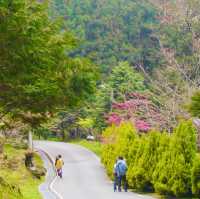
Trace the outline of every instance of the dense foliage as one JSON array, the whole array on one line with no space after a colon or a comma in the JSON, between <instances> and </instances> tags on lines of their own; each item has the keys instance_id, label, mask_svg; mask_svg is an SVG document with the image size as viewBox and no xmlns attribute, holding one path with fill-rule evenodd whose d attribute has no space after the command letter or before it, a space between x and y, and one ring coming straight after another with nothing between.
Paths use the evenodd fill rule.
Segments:
<instances>
[{"instance_id":1,"label":"dense foliage","mask_svg":"<svg viewBox=\"0 0 200 199\"><path fill-rule=\"evenodd\" d=\"M197 155L196 156L194 160L192 171L192 192L198 196L200 195L200 156L199 154Z\"/></svg>"},{"instance_id":2,"label":"dense foliage","mask_svg":"<svg viewBox=\"0 0 200 199\"><path fill-rule=\"evenodd\" d=\"M126 62L120 62L117 66L113 67L111 73L107 77L107 81L103 82L98 88L97 92L91 100L86 111L85 110L86 114L94 120L94 125L98 130L102 130L107 124L111 124L115 121L120 123L123 117L122 115L127 116L130 111L128 111L127 106L124 110L126 109L128 113L126 114L122 114L121 117L117 117L118 113L117 113L115 105L117 106L118 103L128 103L131 94L135 92L142 93L146 92L147 90L144 80L143 76L135 70Z\"/></svg>"},{"instance_id":3,"label":"dense foliage","mask_svg":"<svg viewBox=\"0 0 200 199\"><path fill-rule=\"evenodd\" d=\"M56 107L60 107L68 105L74 105L82 99L86 98L88 93L93 92L95 85L95 68L87 59L70 58L68 55L69 51L76 46L76 41L72 35L66 31L61 31L62 24L58 21L53 21L49 19L47 5L36 1L27 1L23 0L9 1L4 0L0 2L0 61L1 59L0 68L0 106L5 112L24 111L29 111L38 113L50 111Z\"/></svg>"},{"instance_id":4,"label":"dense foliage","mask_svg":"<svg viewBox=\"0 0 200 199\"><path fill-rule=\"evenodd\" d=\"M200 5L198 0L163 1L163 0L56 0L50 2L33 0L18 0L10 1L2 0L0 5L0 130L5 136L7 127L20 131L17 125L28 123L35 129L35 134L39 137L47 138L54 134L65 140L76 137L85 137L89 134L95 134L97 139L104 129L103 136L104 146L102 156L102 161L106 167L108 174L112 176L113 166L118 155L125 156L128 166L127 176L130 187L140 191L155 191L162 194L180 196L193 194L199 196L200 192L200 158L196 148L196 131L190 121L179 122L182 118L200 117L200 94L199 90L200 80L200 31L199 27ZM97 83L97 89L95 90L97 77L96 66L101 69L102 77ZM0 143L0 152L3 152L4 138ZM17 116L21 118L20 122L15 120Z\"/></svg>"},{"instance_id":5,"label":"dense foliage","mask_svg":"<svg viewBox=\"0 0 200 199\"><path fill-rule=\"evenodd\" d=\"M192 116L196 117L200 117L200 91L198 91L195 93L194 94L191 99L191 103L190 103L188 108L190 112L192 115Z\"/></svg>"},{"instance_id":6,"label":"dense foliage","mask_svg":"<svg viewBox=\"0 0 200 199\"><path fill-rule=\"evenodd\" d=\"M104 1L100 0L68 0L70 1L55 0L52 4L52 9L54 14L62 16L67 19L66 22L67 27L69 28L83 41L79 49L72 52L72 55L77 55L86 56L92 59L96 64L100 65L102 71L107 72L120 61L127 61L132 65L136 66L143 65L146 69L151 70L159 65L162 61L159 50L159 42L153 34L155 32L155 28L158 22L156 18L156 9L146 0L141 1L133 0L108 0Z\"/></svg>"},{"instance_id":7,"label":"dense foliage","mask_svg":"<svg viewBox=\"0 0 200 199\"><path fill-rule=\"evenodd\" d=\"M108 173L111 177L113 171L113 167L115 160L119 155L124 156L127 162L128 166L127 178L130 186L135 189L141 191L154 190L158 193L178 196L190 194L192 191L195 195L199 193L199 156L197 155L196 138L196 131L191 122L189 121L185 121L180 123L174 131L172 135L153 131L146 135L139 136L135 128L129 123L122 123L119 127L114 126L107 128L104 133L104 139L105 143L102 156L102 161L106 167Z\"/></svg>"},{"instance_id":8,"label":"dense foliage","mask_svg":"<svg viewBox=\"0 0 200 199\"><path fill-rule=\"evenodd\" d=\"M164 1L160 0L150 0L159 10L158 20L160 21L159 30L156 34L160 44L160 49L165 60L165 63L154 72L153 76L148 76L148 78L151 82L151 86L156 90L155 94L159 97L159 101L165 106L164 113L171 126L175 127L179 118L189 118L190 116L184 106L184 104L188 104L190 98L199 88L200 77L199 72L200 42L199 44L200 32L199 26L200 8L200 2L196 0Z\"/></svg>"},{"instance_id":9,"label":"dense foliage","mask_svg":"<svg viewBox=\"0 0 200 199\"><path fill-rule=\"evenodd\" d=\"M198 9L200 5L196 0L189 1L183 0L179 2L174 1L146 0L140 1L122 0L113 1L73 0L68 1L58 0L54 0L51 7L53 16L63 16L65 20L65 25L73 31L80 40L81 44L79 48L71 51L70 55L75 56L75 55L86 56L90 58L97 64L103 72L103 81L109 81L112 72L118 82L117 76L121 76L120 81L125 83L123 87L132 91L133 86L137 87L138 80L133 78L130 82L126 82L126 78L134 75L127 71L126 75L117 71L122 64L119 62L127 61L131 67L144 72L144 77L145 87L151 90L155 103L161 117L153 126L164 128L169 130L177 125L179 118L189 118L188 114L183 105L187 103L192 94L199 86L199 32L199 13ZM105 127L105 115L112 110L112 104L116 97L115 92L119 98L117 103L125 103L127 99L123 99L122 87L114 87L118 84L106 84L101 81L100 90L92 100L93 101L88 113L93 115L99 120L94 122L96 128L101 129ZM144 126L147 130L149 124L141 124L145 121L139 121L139 126ZM113 68L117 72L113 73ZM180 5L184 5L185 9ZM118 121L118 118L113 118ZM159 122L163 123L160 126ZM91 113L98 113L96 115Z\"/></svg>"}]
</instances>

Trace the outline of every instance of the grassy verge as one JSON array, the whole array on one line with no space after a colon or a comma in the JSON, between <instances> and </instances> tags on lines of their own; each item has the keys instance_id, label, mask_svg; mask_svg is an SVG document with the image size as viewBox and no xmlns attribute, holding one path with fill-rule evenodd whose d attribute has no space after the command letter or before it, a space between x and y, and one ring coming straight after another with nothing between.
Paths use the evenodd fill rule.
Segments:
<instances>
[{"instance_id":1,"label":"grassy verge","mask_svg":"<svg viewBox=\"0 0 200 199\"><path fill-rule=\"evenodd\" d=\"M101 155L102 150L102 146L100 142L95 141L79 140L73 140L75 141L71 141L70 143L77 144L82 146L90 150L96 154L96 155L100 157Z\"/></svg>"},{"instance_id":2,"label":"grassy verge","mask_svg":"<svg viewBox=\"0 0 200 199\"><path fill-rule=\"evenodd\" d=\"M38 179L34 177L33 176L26 168L24 164L24 156L25 150L21 149L16 149L14 148L10 145L6 145L5 148L5 153L7 157L6 164L0 166L0 178L1 176L10 187L15 186L20 189L21 195L17 194L13 194L13 192L11 188L10 191L6 191L7 192L6 194L4 189L4 188L0 186L0 194L2 198L3 199L42 199L42 197L39 192L38 187L42 182L43 182L44 178ZM40 167L44 164L43 163L39 156L35 153L34 161L35 165Z\"/></svg>"}]
</instances>

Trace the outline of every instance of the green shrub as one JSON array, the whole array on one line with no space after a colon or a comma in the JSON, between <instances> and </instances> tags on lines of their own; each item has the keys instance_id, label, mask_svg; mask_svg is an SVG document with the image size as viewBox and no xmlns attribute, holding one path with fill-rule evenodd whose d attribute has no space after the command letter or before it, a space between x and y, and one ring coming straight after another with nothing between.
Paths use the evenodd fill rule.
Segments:
<instances>
[{"instance_id":1,"label":"green shrub","mask_svg":"<svg viewBox=\"0 0 200 199\"><path fill-rule=\"evenodd\" d=\"M122 123L119 127L115 126L110 127L106 129L103 133L104 138L105 138L107 143L103 148L102 157L102 161L105 166L107 170L108 175L111 176L113 172L113 166L118 156L123 156L127 160L128 164L129 162L128 156L131 143L132 143L137 136L136 131L130 123Z\"/></svg>"},{"instance_id":2,"label":"green shrub","mask_svg":"<svg viewBox=\"0 0 200 199\"><path fill-rule=\"evenodd\" d=\"M140 143L137 148L137 150L135 154L135 160L133 161L128 172L129 185L135 188L140 191L153 190L152 179L152 175L158 161L158 152L161 134L157 132L151 132L147 135L145 135L140 138ZM135 148L134 146L131 147Z\"/></svg>"},{"instance_id":3,"label":"green shrub","mask_svg":"<svg viewBox=\"0 0 200 199\"><path fill-rule=\"evenodd\" d=\"M106 145L103 148L102 158L101 160L104 165L105 165L108 175L112 178L113 176L113 166L115 163L116 158L116 154L114 149L114 145L110 144Z\"/></svg>"},{"instance_id":4,"label":"green shrub","mask_svg":"<svg viewBox=\"0 0 200 199\"><path fill-rule=\"evenodd\" d=\"M168 181L168 172L170 172L171 168L171 166L168 161L169 159L170 153L166 151L165 151L162 156L161 158L158 162L152 177L153 177L153 182L155 191L161 194L169 194L170 189L169 188L167 183Z\"/></svg>"},{"instance_id":5,"label":"green shrub","mask_svg":"<svg viewBox=\"0 0 200 199\"><path fill-rule=\"evenodd\" d=\"M170 139L169 148L166 150L164 152L160 158L153 174L153 182L156 192L175 195L176 196L185 195L191 192L191 170L193 161L196 151L196 132L190 121L188 122L182 122L174 131Z\"/></svg>"},{"instance_id":6,"label":"green shrub","mask_svg":"<svg viewBox=\"0 0 200 199\"><path fill-rule=\"evenodd\" d=\"M153 132L139 136L133 126L129 123L122 123L119 127L114 126L107 128L104 133L107 143L103 146L102 161L106 168L109 175L112 175L115 159L120 155L125 157L128 165L127 178L130 187L140 191L150 191L154 190L159 193L163 194L179 196L191 194L192 190L194 194L199 194L200 186L200 159L196 155L197 150L196 143L196 131L191 121L182 121L172 134Z\"/></svg>"},{"instance_id":7,"label":"green shrub","mask_svg":"<svg viewBox=\"0 0 200 199\"><path fill-rule=\"evenodd\" d=\"M192 171L192 193L200 197L200 154L197 154L194 160Z\"/></svg>"},{"instance_id":8,"label":"green shrub","mask_svg":"<svg viewBox=\"0 0 200 199\"><path fill-rule=\"evenodd\" d=\"M129 165L129 161L128 156L130 149L130 147L134 141L137 136L138 136L137 133L136 129L133 127L131 123L122 123L118 128L117 126L116 134L116 138L115 147L116 155L119 156L119 155L124 157Z\"/></svg>"},{"instance_id":9,"label":"green shrub","mask_svg":"<svg viewBox=\"0 0 200 199\"><path fill-rule=\"evenodd\" d=\"M0 198L3 199L22 199L23 197L19 188L19 187L16 186L18 185L8 184L1 176L0 179Z\"/></svg>"},{"instance_id":10,"label":"green shrub","mask_svg":"<svg viewBox=\"0 0 200 199\"><path fill-rule=\"evenodd\" d=\"M130 186L139 191L149 190L150 187L152 187L151 184L148 179L146 170L143 169L145 168L141 168L136 166L134 167L130 167L129 171L129 175L127 175L128 177L129 186Z\"/></svg>"}]
</instances>

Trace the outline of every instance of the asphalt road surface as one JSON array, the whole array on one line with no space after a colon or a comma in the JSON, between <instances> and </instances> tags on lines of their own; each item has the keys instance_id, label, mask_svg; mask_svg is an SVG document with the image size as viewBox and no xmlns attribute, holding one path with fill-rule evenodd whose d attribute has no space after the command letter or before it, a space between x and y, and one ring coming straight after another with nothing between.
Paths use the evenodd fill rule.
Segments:
<instances>
[{"instance_id":1,"label":"asphalt road surface","mask_svg":"<svg viewBox=\"0 0 200 199\"><path fill-rule=\"evenodd\" d=\"M113 185L106 175L105 171L99 160L97 156L88 150L82 147L77 145L58 142L36 141L34 143L35 147L43 150L48 153L51 157L55 159L58 154L61 154L65 163L63 169L63 177L61 180L58 176L56 179L51 185L53 190L58 193L60 199L154 199L149 196L145 196L137 194L130 192L113 192Z\"/></svg>"}]
</instances>

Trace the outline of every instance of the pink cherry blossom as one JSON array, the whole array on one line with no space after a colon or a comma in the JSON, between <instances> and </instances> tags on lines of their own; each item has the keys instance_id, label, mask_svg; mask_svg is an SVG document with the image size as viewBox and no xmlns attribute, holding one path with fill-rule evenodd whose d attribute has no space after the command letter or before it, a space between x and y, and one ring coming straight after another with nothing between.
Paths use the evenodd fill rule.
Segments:
<instances>
[{"instance_id":1,"label":"pink cherry blossom","mask_svg":"<svg viewBox=\"0 0 200 199\"><path fill-rule=\"evenodd\" d=\"M145 121L143 120L136 120L135 123L136 128L140 131L145 132L149 131L151 127L151 125Z\"/></svg>"},{"instance_id":2,"label":"pink cherry blossom","mask_svg":"<svg viewBox=\"0 0 200 199\"><path fill-rule=\"evenodd\" d=\"M110 113L107 119L107 122L112 125L112 124L119 125L121 123L122 119L117 113Z\"/></svg>"}]
</instances>

